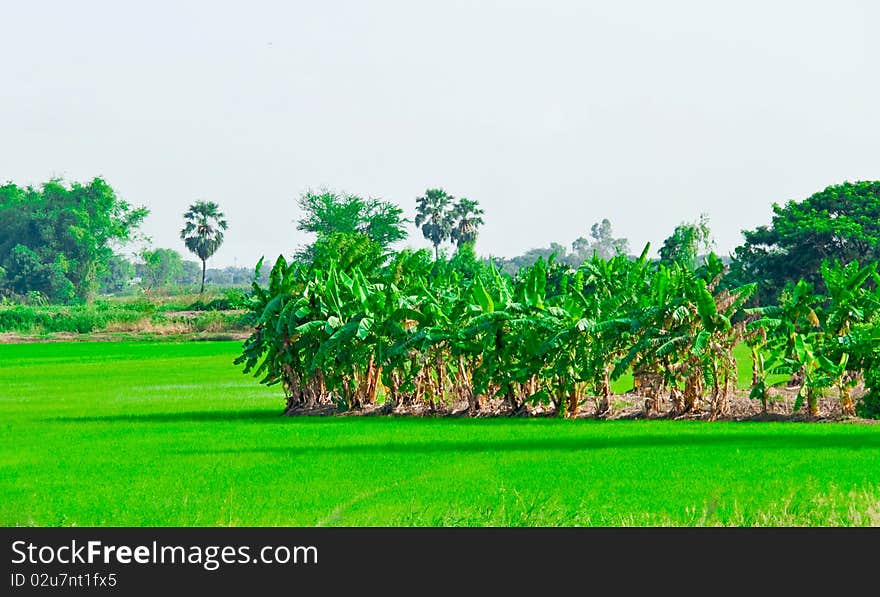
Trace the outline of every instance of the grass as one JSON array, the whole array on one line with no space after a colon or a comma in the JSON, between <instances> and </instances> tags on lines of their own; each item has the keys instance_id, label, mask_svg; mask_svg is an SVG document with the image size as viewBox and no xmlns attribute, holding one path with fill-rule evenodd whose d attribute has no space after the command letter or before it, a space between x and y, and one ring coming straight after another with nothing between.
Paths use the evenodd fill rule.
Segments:
<instances>
[{"instance_id":1,"label":"grass","mask_svg":"<svg viewBox=\"0 0 880 597\"><path fill-rule=\"evenodd\" d=\"M282 402L278 388L264 388L231 365L239 344L232 342L168 343L111 342L0 345L0 525L151 526L456 525L880 525L880 427L839 424L756 423L713 423L681 421L566 421L542 419L279 418Z\"/></svg>"},{"instance_id":2,"label":"grass","mask_svg":"<svg viewBox=\"0 0 880 597\"><path fill-rule=\"evenodd\" d=\"M93 303L64 306L60 305L26 305L0 302L0 333L14 333L23 337L34 336L51 338L53 334L79 334L82 338L95 332L120 333L141 333L162 334L234 331L248 330L245 313L229 309L234 306L232 298L199 299L190 303L181 302L181 297L176 297L177 302L169 302L161 298L113 299L97 301Z\"/></svg>"}]
</instances>

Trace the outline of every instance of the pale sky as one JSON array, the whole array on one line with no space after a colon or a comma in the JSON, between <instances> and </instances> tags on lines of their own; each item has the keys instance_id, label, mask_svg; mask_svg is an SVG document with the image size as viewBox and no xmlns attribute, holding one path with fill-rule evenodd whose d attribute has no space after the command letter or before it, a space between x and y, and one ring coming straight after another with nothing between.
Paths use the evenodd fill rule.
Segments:
<instances>
[{"instance_id":1,"label":"pale sky","mask_svg":"<svg viewBox=\"0 0 880 597\"><path fill-rule=\"evenodd\" d=\"M152 2L0 0L0 74L0 180L34 185L56 176L83 181L102 175L126 201L152 210L143 228L157 246L186 251L177 235L186 206L199 198L218 202L230 221L226 241L208 266L251 265L261 256L288 255L309 239L295 229L296 199L305 190L327 188L394 201L412 218L417 196L431 186L479 201L487 212L476 250L482 255L512 256L553 241L568 244L606 216L637 253L648 240L656 250L676 224L708 212L718 252L727 253L741 241L740 230L770 222L771 203L803 198L834 183L880 178L880 9L871 0L606 1L326 1ZM413 227L408 245L429 246Z\"/></svg>"}]
</instances>

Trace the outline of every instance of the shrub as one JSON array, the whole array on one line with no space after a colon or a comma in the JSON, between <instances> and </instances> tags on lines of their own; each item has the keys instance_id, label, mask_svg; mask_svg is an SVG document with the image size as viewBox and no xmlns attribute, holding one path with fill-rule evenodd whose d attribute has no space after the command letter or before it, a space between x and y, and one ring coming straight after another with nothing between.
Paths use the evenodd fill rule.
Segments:
<instances>
[{"instance_id":1,"label":"shrub","mask_svg":"<svg viewBox=\"0 0 880 597\"><path fill-rule=\"evenodd\" d=\"M856 411L859 416L866 418L880 418L880 362L875 361L870 368L865 371L865 380L866 392L856 405Z\"/></svg>"}]
</instances>

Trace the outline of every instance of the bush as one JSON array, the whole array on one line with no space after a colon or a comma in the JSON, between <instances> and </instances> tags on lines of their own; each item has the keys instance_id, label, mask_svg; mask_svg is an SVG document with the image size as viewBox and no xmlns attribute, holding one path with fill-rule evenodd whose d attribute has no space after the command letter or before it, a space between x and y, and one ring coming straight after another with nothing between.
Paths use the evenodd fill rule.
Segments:
<instances>
[{"instance_id":1,"label":"bush","mask_svg":"<svg viewBox=\"0 0 880 597\"><path fill-rule=\"evenodd\" d=\"M0 307L0 332L18 331L23 332L29 332L42 327L48 323L51 318L45 313L38 312L37 308L23 305L8 306Z\"/></svg>"},{"instance_id":2,"label":"bush","mask_svg":"<svg viewBox=\"0 0 880 597\"><path fill-rule=\"evenodd\" d=\"M877 419L880 418L880 362L876 361L865 371L865 380L866 392L856 405L856 412L860 417Z\"/></svg>"},{"instance_id":3,"label":"bush","mask_svg":"<svg viewBox=\"0 0 880 597\"><path fill-rule=\"evenodd\" d=\"M245 293L240 289L233 288L224 291L224 297L215 298L205 303L201 298L187 306L187 310L200 311L216 311L240 309L244 307L246 299Z\"/></svg>"},{"instance_id":4,"label":"bush","mask_svg":"<svg viewBox=\"0 0 880 597\"><path fill-rule=\"evenodd\" d=\"M155 307L143 301L128 303L114 303L100 302L90 305L81 305L66 307L56 305L40 306L23 305L19 304L0 306L0 332L39 333L64 332L79 333L88 333L103 329L110 324L130 324L143 320Z\"/></svg>"}]
</instances>

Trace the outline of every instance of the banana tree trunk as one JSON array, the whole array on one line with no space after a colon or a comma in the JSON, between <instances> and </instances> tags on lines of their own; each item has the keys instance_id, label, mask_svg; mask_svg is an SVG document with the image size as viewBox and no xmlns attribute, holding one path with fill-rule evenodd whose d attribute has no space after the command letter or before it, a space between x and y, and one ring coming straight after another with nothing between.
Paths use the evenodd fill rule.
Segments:
<instances>
[{"instance_id":1,"label":"banana tree trunk","mask_svg":"<svg viewBox=\"0 0 880 597\"><path fill-rule=\"evenodd\" d=\"M677 387L672 387L670 390L670 398L672 406L672 413L677 415L683 413L685 410L685 404L683 392Z\"/></svg>"},{"instance_id":2,"label":"banana tree trunk","mask_svg":"<svg viewBox=\"0 0 880 597\"><path fill-rule=\"evenodd\" d=\"M610 386L610 370L607 366L604 370L600 383L599 393L601 398L599 404L598 403L597 415L602 416L607 416L611 411L611 398L612 394Z\"/></svg>"},{"instance_id":3,"label":"banana tree trunk","mask_svg":"<svg viewBox=\"0 0 880 597\"><path fill-rule=\"evenodd\" d=\"M808 386L806 397L810 416L816 418L819 416L819 406L817 393L814 388Z\"/></svg>"},{"instance_id":4,"label":"banana tree trunk","mask_svg":"<svg viewBox=\"0 0 880 597\"><path fill-rule=\"evenodd\" d=\"M580 402L580 397L576 386L569 392L568 401L565 414L567 418L576 418L579 410Z\"/></svg>"},{"instance_id":5,"label":"banana tree trunk","mask_svg":"<svg viewBox=\"0 0 880 597\"><path fill-rule=\"evenodd\" d=\"M382 367L380 366L374 368L369 386L369 390L367 398L367 402L370 404L376 404L376 400L382 371Z\"/></svg>"},{"instance_id":6,"label":"banana tree trunk","mask_svg":"<svg viewBox=\"0 0 880 597\"><path fill-rule=\"evenodd\" d=\"M371 405L370 398L372 394L372 386L374 370L375 369L373 356L371 355L368 365L364 374L363 382L357 390L361 398L361 402L363 406Z\"/></svg>"},{"instance_id":7,"label":"banana tree trunk","mask_svg":"<svg viewBox=\"0 0 880 597\"><path fill-rule=\"evenodd\" d=\"M838 385L841 410L843 416L856 416L855 407L852 395L852 388L856 385L858 378L858 373L847 371L841 378Z\"/></svg>"},{"instance_id":8,"label":"banana tree trunk","mask_svg":"<svg viewBox=\"0 0 880 597\"><path fill-rule=\"evenodd\" d=\"M752 387L756 386L761 380L760 363L759 356L756 348L751 346L752 370Z\"/></svg>"},{"instance_id":9,"label":"banana tree trunk","mask_svg":"<svg viewBox=\"0 0 880 597\"><path fill-rule=\"evenodd\" d=\"M726 378L723 385L719 382L721 373L718 366L714 364L713 369L713 377L712 400L710 418L715 419L729 414L730 410L728 398L728 384Z\"/></svg>"},{"instance_id":10,"label":"banana tree trunk","mask_svg":"<svg viewBox=\"0 0 880 597\"><path fill-rule=\"evenodd\" d=\"M465 365L464 356L460 354L458 361L458 384L460 389L467 401L468 405L468 414L473 417L480 409L480 403L474 393L472 385Z\"/></svg>"},{"instance_id":11,"label":"banana tree trunk","mask_svg":"<svg viewBox=\"0 0 880 597\"><path fill-rule=\"evenodd\" d=\"M438 352L435 359L435 363L437 379L437 407L445 403L445 377L444 362L441 353Z\"/></svg>"},{"instance_id":12,"label":"banana tree trunk","mask_svg":"<svg viewBox=\"0 0 880 597\"><path fill-rule=\"evenodd\" d=\"M698 368L689 374L685 381L684 396L684 412L690 412L694 411L699 408L699 404L703 394L703 382L702 373Z\"/></svg>"}]
</instances>

